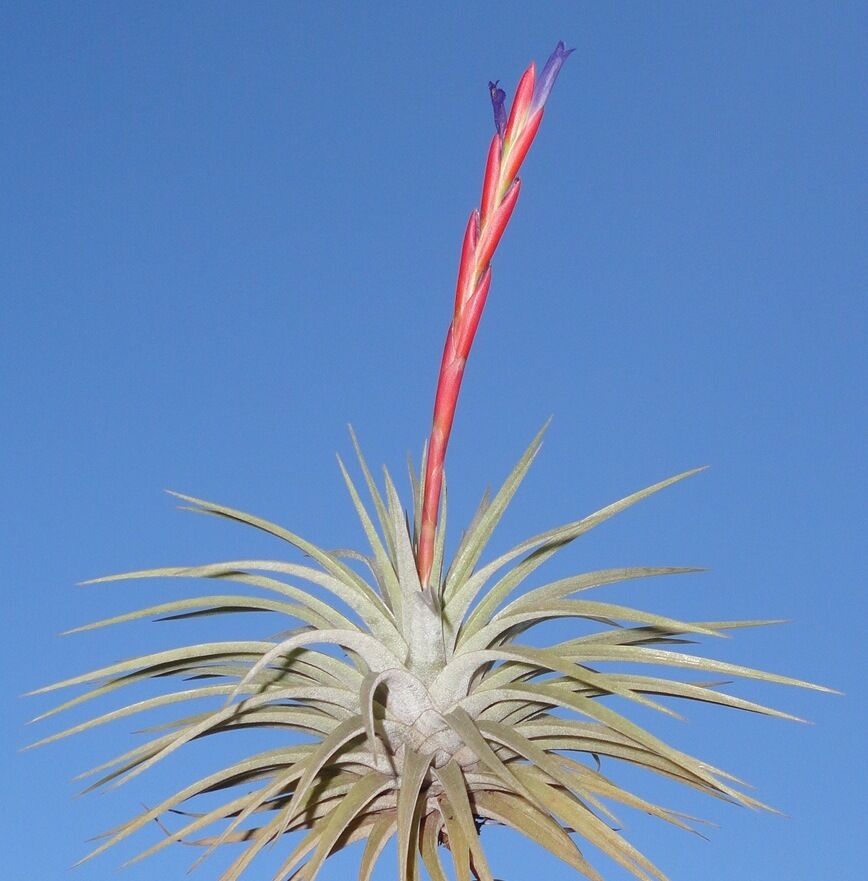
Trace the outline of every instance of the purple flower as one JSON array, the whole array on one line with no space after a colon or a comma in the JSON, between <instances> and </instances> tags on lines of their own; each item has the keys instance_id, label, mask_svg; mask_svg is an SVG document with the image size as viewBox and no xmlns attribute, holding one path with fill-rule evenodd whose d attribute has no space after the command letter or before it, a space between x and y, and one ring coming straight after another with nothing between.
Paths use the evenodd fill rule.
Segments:
<instances>
[{"instance_id":1,"label":"purple flower","mask_svg":"<svg viewBox=\"0 0 868 881\"><path fill-rule=\"evenodd\" d=\"M566 50L564 43L560 40L547 61L535 83L533 95L529 112L531 115L543 107L547 100L562 66L574 49Z\"/></svg>"},{"instance_id":2,"label":"purple flower","mask_svg":"<svg viewBox=\"0 0 868 881\"><path fill-rule=\"evenodd\" d=\"M503 137L507 119L505 107L506 92L498 86L499 81L489 82L488 85L494 113L494 117L496 129L499 135Z\"/></svg>"}]
</instances>

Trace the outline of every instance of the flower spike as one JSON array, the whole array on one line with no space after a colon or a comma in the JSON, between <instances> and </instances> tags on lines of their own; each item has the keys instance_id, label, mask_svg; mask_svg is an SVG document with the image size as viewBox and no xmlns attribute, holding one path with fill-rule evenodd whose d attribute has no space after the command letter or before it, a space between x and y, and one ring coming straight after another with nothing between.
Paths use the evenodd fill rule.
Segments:
<instances>
[{"instance_id":1,"label":"flower spike","mask_svg":"<svg viewBox=\"0 0 868 881\"><path fill-rule=\"evenodd\" d=\"M519 82L508 116L505 107L506 94L497 81L489 81L488 87L493 109L496 132L489 147L483 183L480 208L471 213L463 241L456 288L454 313L447 335L435 397L434 413L424 480L421 524L416 552L416 561L422 587L427 589L432 567L445 456L466 362L488 293L491 280L490 262L513 213L521 189L517 175L541 123L543 108L562 66L573 50L566 50L563 42L559 42L537 79L534 63L526 69Z\"/></svg>"}]
</instances>

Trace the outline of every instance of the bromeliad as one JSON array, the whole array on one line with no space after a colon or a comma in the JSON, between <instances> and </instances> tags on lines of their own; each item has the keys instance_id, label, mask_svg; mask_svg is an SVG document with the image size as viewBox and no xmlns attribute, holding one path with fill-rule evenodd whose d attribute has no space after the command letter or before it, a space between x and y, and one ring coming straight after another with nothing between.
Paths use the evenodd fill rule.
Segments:
<instances>
[{"instance_id":1,"label":"bromeliad","mask_svg":"<svg viewBox=\"0 0 868 881\"><path fill-rule=\"evenodd\" d=\"M301 832L282 857L273 881L314 881L329 856L356 841L364 842L358 881L368 881L388 841L397 840L397 881L417 881L421 862L433 881L446 881L442 855L447 848L458 881L494 881L480 834L485 823L508 825L557 856L574 872L596 881L601 877L581 850L589 842L641 880L665 876L617 830L612 806L626 806L689 830L691 820L616 783L603 772L620 761L730 803L763 807L735 778L661 740L629 717L631 708L674 715L669 700L701 702L781 718L795 717L720 690L719 683L689 680L692 672L828 690L803 681L685 652L684 643L772 621L689 621L587 597L613 583L684 575L693 569L656 566L612 568L562 578L528 590L524 584L551 557L612 516L695 473L687 470L565 525L536 534L490 562L480 563L492 534L541 446L540 431L495 496L484 501L448 564L445 557L446 497L442 491L443 463L464 367L491 282L491 259L519 197L518 171L538 129L553 84L569 52L560 43L537 78L533 65L522 76L508 116L500 84L489 83L496 130L489 149L480 207L471 214L463 244L454 308L443 357L425 473L411 473L412 502L407 516L388 471L380 488L352 438L371 503L367 508L347 468L340 467L371 549L367 554L330 552L265 519L194 497L179 496L185 507L262 530L303 559L247 559L146 570L97 579L102 582L155 578L233 588L235 592L186 596L75 628L84 631L145 618L173 620L247 611L269 616L261 632L130 658L40 689L37 693L82 686L85 691L41 715L42 719L145 682L163 689L43 738L44 744L142 713L183 705L181 716L149 728L144 742L82 775L95 778L87 790L124 784L196 741L253 728L275 732L273 746L194 781L108 832L87 859L147 828L164 830L133 862L180 842L200 848L200 861L225 844L238 849L220 881L237 881L267 846ZM570 640L542 647L521 640L536 624L557 619L578 621L585 630ZM689 673L685 678L660 674L660 667Z\"/></svg>"}]
</instances>

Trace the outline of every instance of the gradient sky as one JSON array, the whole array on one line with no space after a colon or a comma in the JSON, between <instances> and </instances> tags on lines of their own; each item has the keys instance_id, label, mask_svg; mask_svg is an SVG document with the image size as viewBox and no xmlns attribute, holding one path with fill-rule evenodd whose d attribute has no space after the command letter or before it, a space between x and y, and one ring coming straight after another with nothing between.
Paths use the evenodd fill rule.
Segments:
<instances>
[{"instance_id":1,"label":"gradient sky","mask_svg":"<svg viewBox=\"0 0 868 881\"><path fill-rule=\"evenodd\" d=\"M156 828L70 875L65 868L87 851L85 840L229 756L201 749L110 794L74 800L73 774L133 745L130 722L23 755L17 748L55 728L23 723L51 703L19 693L134 653L237 633L231 622L149 624L60 639L61 629L172 596L159 584L76 589L77 580L132 568L281 553L281 547L248 530L175 511L167 486L277 519L327 548L364 541L334 464L333 451L349 452L345 423L354 423L370 460L401 471L407 450L418 451L428 428L433 385L451 302L461 232L476 199L492 122L486 83L498 77L510 93L528 60L543 61L559 38L577 48L560 77L524 172L522 197L494 265L493 288L466 378L449 459L451 524L465 522L486 484L500 481L542 421L555 414L546 445L495 540L495 550L696 464L713 467L584 538L540 578L610 565L687 564L711 567L703 575L611 589L605 598L697 620L780 616L794 622L713 646L720 657L812 679L848 692L843 698L745 684L737 691L814 720L809 727L700 707L686 724L655 718L655 730L759 786L759 795L791 816L756 815L640 778L644 794L717 823L706 842L625 810L628 834L677 881L765 878L854 880L864 878L865 692L866 187L865 40L865 3L68 3L7 1L0 6L0 157L3 173L0 237L3 547L5 879L181 879L194 854L183 846L117 876L113 867L158 837ZM515 837L487 831L495 873L506 881L572 878L572 871ZM324 881L350 878L355 850L322 871ZM276 630L252 616L234 625L246 634ZM193 877L217 878L220 857ZM628 876L600 858L609 881ZM389 859L375 877L395 878Z\"/></svg>"}]
</instances>

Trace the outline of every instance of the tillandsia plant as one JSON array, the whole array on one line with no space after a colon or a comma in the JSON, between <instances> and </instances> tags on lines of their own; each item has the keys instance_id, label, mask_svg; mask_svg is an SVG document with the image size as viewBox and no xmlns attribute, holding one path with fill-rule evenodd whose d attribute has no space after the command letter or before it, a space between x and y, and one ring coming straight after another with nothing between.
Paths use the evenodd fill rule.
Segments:
<instances>
[{"instance_id":1,"label":"tillandsia plant","mask_svg":"<svg viewBox=\"0 0 868 881\"><path fill-rule=\"evenodd\" d=\"M689 573L692 568L633 567L587 572L521 591L535 570L575 539L637 502L696 473L699 468L668 478L581 519L536 535L481 565L487 543L540 448L543 431L535 437L496 495L484 500L447 566L444 558L447 513L442 469L464 369L491 283L491 260L518 200L520 167L540 127L547 99L569 53L560 42L539 75L532 64L522 75L508 114L499 83L489 83L496 129L488 152L480 206L472 212L463 240L454 308L443 356L426 459L419 476L411 469L412 505L406 514L388 470L380 488L351 436L372 508L370 514L346 467L339 465L371 549L367 555L329 552L272 522L218 504L179 494L186 507L260 529L305 555L304 561L242 560L154 569L100 578L96 582L164 578L242 586L249 592L186 597L75 628L84 631L144 618L173 619L250 611L274 613L301 627L277 637L191 645L121 661L36 691L85 686L84 691L38 717L45 718L146 681L174 687L45 737L43 744L147 711L193 703L199 708L149 730L151 739L81 775L94 778L87 790L114 787L133 779L195 740L252 728L276 729L274 746L197 780L108 832L86 860L156 823L162 835L132 863L179 842L202 847L198 862L226 844L239 849L220 881L237 880L268 845L298 831L273 879L313 881L329 856L353 842L364 841L358 881L368 881L387 843L396 838L397 881L420 879L423 866L433 881L445 881L450 859L458 881L493 881L480 835L484 824L506 824L548 850L586 878L601 879L581 850L589 842L641 880L665 876L618 832L612 807L628 806L688 830L692 818L656 804L612 781L602 767L610 761L628 763L725 801L764 808L729 774L662 741L610 705L608 698L674 715L660 698L678 698L785 718L787 714L721 691L718 684L661 676L660 667L826 690L810 683L686 653L681 648L695 636L716 637L763 621L686 621L585 597L590 589L630 580ZM542 649L521 640L535 624L562 618L583 620L590 632Z\"/></svg>"}]
</instances>

